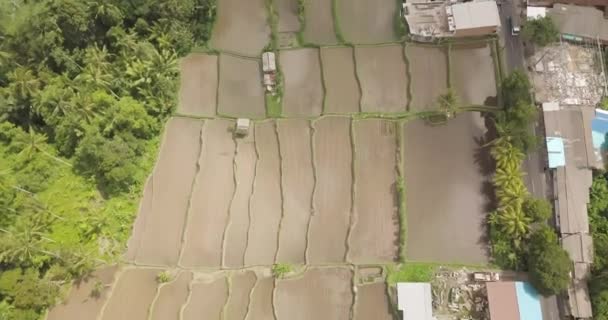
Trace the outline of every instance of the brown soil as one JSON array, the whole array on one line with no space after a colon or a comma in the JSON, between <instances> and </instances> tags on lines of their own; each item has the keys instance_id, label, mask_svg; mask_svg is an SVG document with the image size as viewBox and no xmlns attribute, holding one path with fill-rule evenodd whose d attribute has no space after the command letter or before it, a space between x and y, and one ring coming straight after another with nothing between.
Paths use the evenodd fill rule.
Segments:
<instances>
[{"instance_id":1,"label":"brown soil","mask_svg":"<svg viewBox=\"0 0 608 320\"><path fill-rule=\"evenodd\" d=\"M250 308L247 320L259 320L274 319L273 308L273 298L274 282L274 278L270 277L264 278L258 278L256 283L251 297Z\"/></svg>"},{"instance_id":2,"label":"brown soil","mask_svg":"<svg viewBox=\"0 0 608 320\"><path fill-rule=\"evenodd\" d=\"M179 113L201 116L215 116L216 112L218 80L218 71L217 56L213 55L199 54L191 54L180 61L180 82L179 101L177 111Z\"/></svg>"},{"instance_id":3,"label":"brown soil","mask_svg":"<svg viewBox=\"0 0 608 320\"><path fill-rule=\"evenodd\" d=\"M456 48L452 49L452 64L451 69L453 74L452 82L461 102L466 105L474 104L481 105L485 104L488 98L492 98L496 96L496 83L494 73L495 72L490 47L487 45L481 48L464 48L466 49Z\"/></svg>"},{"instance_id":4,"label":"brown soil","mask_svg":"<svg viewBox=\"0 0 608 320\"><path fill-rule=\"evenodd\" d=\"M274 2L277 7L279 16L278 27L278 32L295 32L299 31L301 27L300 22L298 16L298 0L279 0Z\"/></svg>"},{"instance_id":5,"label":"brown soil","mask_svg":"<svg viewBox=\"0 0 608 320\"><path fill-rule=\"evenodd\" d=\"M231 287L230 296L224 317L227 320L245 320L246 315L250 304L250 294L256 282L256 276L254 272L248 271L244 272L240 272L231 276Z\"/></svg>"},{"instance_id":6,"label":"brown soil","mask_svg":"<svg viewBox=\"0 0 608 320\"><path fill-rule=\"evenodd\" d=\"M277 122L278 128L282 162L283 184L284 217L281 222L281 228L279 238L279 248L277 256L277 262L285 262L295 264L304 264L308 224L311 215L312 201L312 194L314 186L314 175L312 165L310 122L306 120L285 120Z\"/></svg>"},{"instance_id":7,"label":"brown soil","mask_svg":"<svg viewBox=\"0 0 608 320\"><path fill-rule=\"evenodd\" d=\"M325 112L330 113L350 113L359 112L361 95L355 72L355 67L352 48L322 48L321 53L323 76L326 90L325 103Z\"/></svg>"},{"instance_id":8,"label":"brown soil","mask_svg":"<svg viewBox=\"0 0 608 320\"><path fill-rule=\"evenodd\" d=\"M146 181L143 191L139 206L138 213L133 224L131 235L127 243L127 248L123 257L125 261L133 263L135 262L143 236L145 232L146 222L149 220L153 210L153 174L151 174Z\"/></svg>"},{"instance_id":9,"label":"brown soil","mask_svg":"<svg viewBox=\"0 0 608 320\"><path fill-rule=\"evenodd\" d=\"M220 278L210 282L206 282L196 283L192 285L192 289L190 295L190 299L183 311L182 318L184 320L197 320L201 319L210 320L221 320L221 313L228 296L228 287L226 278Z\"/></svg>"},{"instance_id":10,"label":"brown soil","mask_svg":"<svg viewBox=\"0 0 608 320\"><path fill-rule=\"evenodd\" d=\"M479 155L479 145L477 140L484 135L486 130L479 113L462 113L443 126L428 126L421 120L412 121L405 126L405 171L408 237L407 242L407 256L410 260L476 264L487 263L485 235L485 197L483 191L484 179L476 159Z\"/></svg>"},{"instance_id":11,"label":"brown soil","mask_svg":"<svg viewBox=\"0 0 608 320\"><path fill-rule=\"evenodd\" d=\"M277 246L279 224L282 215L280 175L280 162L277 136L275 130L275 123L270 121L265 122L256 123L255 134L256 147L259 158L256 167L256 174L254 182L254 190L251 202L251 222L248 239L248 246L245 255L245 265L270 265L274 263Z\"/></svg>"},{"instance_id":12,"label":"brown soil","mask_svg":"<svg viewBox=\"0 0 608 320\"><path fill-rule=\"evenodd\" d=\"M161 287L157 298L151 311L151 320L160 320L179 319L181 307L187 300L189 292L189 284L192 279L192 273L185 271L180 273L176 279L170 283L166 284Z\"/></svg>"},{"instance_id":13,"label":"brown soil","mask_svg":"<svg viewBox=\"0 0 608 320\"><path fill-rule=\"evenodd\" d=\"M360 286L358 287L357 296L357 301L355 311L355 320L367 320L371 319L378 320L393 320L393 318L388 300L386 284L384 283L377 283Z\"/></svg>"},{"instance_id":14,"label":"brown soil","mask_svg":"<svg viewBox=\"0 0 608 320\"><path fill-rule=\"evenodd\" d=\"M333 18L332 13L331 1L327 0L305 0L305 19L306 23L304 31L304 40L307 42L322 45L337 44L337 39L335 33Z\"/></svg>"},{"instance_id":15,"label":"brown soil","mask_svg":"<svg viewBox=\"0 0 608 320\"><path fill-rule=\"evenodd\" d=\"M282 51L280 55L280 62L284 76L284 83L285 87L284 92L283 114L286 116L317 116L321 114L323 107L323 92L319 54L318 49L300 49L298 50L292 50Z\"/></svg>"},{"instance_id":16,"label":"brown soil","mask_svg":"<svg viewBox=\"0 0 608 320\"><path fill-rule=\"evenodd\" d=\"M352 172L351 168L352 158L352 153L350 135L350 119L341 117L330 117L319 120L314 123L315 130L314 135L315 152L314 156L316 171L316 184L313 198L314 210L310 225L308 248L308 264L343 262L345 257L347 232L350 220L351 206Z\"/></svg>"},{"instance_id":17,"label":"brown soil","mask_svg":"<svg viewBox=\"0 0 608 320\"><path fill-rule=\"evenodd\" d=\"M337 0L337 14L339 18L341 30L345 40L351 43L360 44L383 43L397 40L395 33L395 20L398 8L396 1L392 0Z\"/></svg>"},{"instance_id":18,"label":"brown soil","mask_svg":"<svg viewBox=\"0 0 608 320\"><path fill-rule=\"evenodd\" d=\"M234 57L230 55L222 54L220 57L220 78L218 103L219 107L218 112L222 114L237 117L263 118L266 115L264 90L262 84L260 61Z\"/></svg>"},{"instance_id":19,"label":"brown soil","mask_svg":"<svg viewBox=\"0 0 608 320\"><path fill-rule=\"evenodd\" d=\"M354 219L355 223L350 236L350 245L349 258L356 263L367 263L390 262L395 260L398 247L398 224L396 184L396 130L394 122L379 120L355 121L355 202Z\"/></svg>"},{"instance_id":20,"label":"brown soil","mask_svg":"<svg viewBox=\"0 0 608 320\"><path fill-rule=\"evenodd\" d=\"M270 35L270 29L267 23L267 14L264 0L249 0L245 1L237 0L219 0L217 6L217 15L211 39L211 46L217 49L234 52L245 55L258 56L269 41Z\"/></svg>"},{"instance_id":21,"label":"brown soil","mask_svg":"<svg viewBox=\"0 0 608 320\"><path fill-rule=\"evenodd\" d=\"M352 301L351 281L352 273L350 270L342 268L322 268L318 269L309 269L302 278L291 280L280 280L277 285L276 298L275 304L277 309L277 314L279 319L301 320L320 319L345 320L349 318Z\"/></svg>"},{"instance_id":22,"label":"brown soil","mask_svg":"<svg viewBox=\"0 0 608 320\"><path fill-rule=\"evenodd\" d=\"M180 264L186 267L221 267L224 229L228 220L229 207L234 193L234 179L233 164L235 149L232 132L234 125L234 121L222 120L207 120L203 128L203 149L199 161L199 171L196 178L189 210L183 253Z\"/></svg>"},{"instance_id":23,"label":"brown soil","mask_svg":"<svg viewBox=\"0 0 608 320\"><path fill-rule=\"evenodd\" d=\"M103 320L143 320L148 318L148 312L151 304L156 294L158 284L156 278L160 271L156 269L131 269L125 271L119 278L101 318Z\"/></svg>"},{"instance_id":24,"label":"brown soil","mask_svg":"<svg viewBox=\"0 0 608 320\"><path fill-rule=\"evenodd\" d=\"M143 202L152 201L150 206L142 206L143 209L151 209L147 215L144 211L142 226L140 230L135 230L143 234L133 234L133 239L140 239L139 244L131 243L137 247L136 261L142 264L172 266L177 264L181 243L182 233L191 192L192 181L196 171L196 164L199 154L201 129L204 122L185 118L172 118L167 125L164 138L156 165L150 181L152 185L150 194L144 194ZM151 197L151 199L144 198L147 196Z\"/></svg>"},{"instance_id":25,"label":"brown soil","mask_svg":"<svg viewBox=\"0 0 608 320\"><path fill-rule=\"evenodd\" d=\"M406 111L407 101L407 86L408 80L406 74L406 67L403 56L403 47L400 45L389 45L391 46L371 47L359 47L355 48L356 62L358 76L361 82L362 94L362 111L367 112L401 112Z\"/></svg>"},{"instance_id":26,"label":"brown soil","mask_svg":"<svg viewBox=\"0 0 608 320\"><path fill-rule=\"evenodd\" d=\"M46 320L68 320L95 319L101 310L104 304L108 299L110 291L110 286L117 271L117 266L110 266L96 271L89 277L81 281L74 284L66 300L62 303L55 306L50 310ZM93 294L96 284L99 280L104 286L103 290L97 295Z\"/></svg>"},{"instance_id":27,"label":"brown soil","mask_svg":"<svg viewBox=\"0 0 608 320\"><path fill-rule=\"evenodd\" d=\"M254 140L255 133L253 125L247 137L237 139L237 149L235 175L237 183L236 189L230 210L230 222L226 229L224 253L225 258L224 263L226 267L240 267L244 266L244 257L247 244L247 238L249 227L249 213L250 199L252 192L256 161L256 154Z\"/></svg>"},{"instance_id":28,"label":"brown soil","mask_svg":"<svg viewBox=\"0 0 608 320\"><path fill-rule=\"evenodd\" d=\"M413 95L410 110L415 111L436 110L438 96L447 92L448 86L448 77L447 54L446 49L442 47L426 47L411 45L407 44L405 50L408 58L410 62L411 84Z\"/></svg>"}]
</instances>

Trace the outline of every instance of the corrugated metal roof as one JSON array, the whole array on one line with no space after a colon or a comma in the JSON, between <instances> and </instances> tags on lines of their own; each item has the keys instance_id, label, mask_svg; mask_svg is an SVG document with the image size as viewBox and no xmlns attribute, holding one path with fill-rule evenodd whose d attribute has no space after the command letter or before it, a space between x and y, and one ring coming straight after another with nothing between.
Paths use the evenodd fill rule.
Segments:
<instances>
[{"instance_id":1,"label":"corrugated metal roof","mask_svg":"<svg viewBox=\"0 0 608 320\"><path fill-rule=\"evenodd\" d=\"M549 168L555 168L563 166L566 164L564 149L564 143L562 138L556 137L547 137L546 140Z\"/></svg>"},{"instance_id":2,"label":"corrugated metal roof","mask_svg":"<svg viewBox=\"0 0 608 320\"><path fill-rule=\"evenodd\" d=\"M493 320L520 320L520 315L515 284L514 282L486 282L489 303L490 317Z\"/></svg>"},{"instance_id":3,"label":"corrugated metal roof","mask_svg":"<svg viewBox=\"0 0 608 320\"><path fill-rule=\"evenodd\" d=\"M587 282L587 279L590 273L590 266L586 263L574 263L574 275L571 286L568 289L568 299L572 316L576 318L593 318L592 310Z\"/></svg>"},{"instance_id":4,"label":"corrugated metal roof","mask_svg":"<svg viewBox=\"0 0 608 320\"><path fill-rule=\"evenodd\" d=\"M575 262L592 263L593 261L593 242L592 237L588 234L579 233L579 234L562 235L562 245L564 249L568 252L572 260Z\"/></svg>"},{"instance_id":5,"label":"corrugated metal roof","mask_svg":"<svg viewBox=\"0 0 608 320\"><path fill-rule=\"evenodd\" d=\"M452 5L452 10L454 18L456 30L498 26L501 25L497 6L495 1L473 1L475 2L457 3Z\"/></svg>"},{"instance_id":6,"label":"corrugated metal roof","mask_svg":"<svg viewBox=\"0 0 608 320\"><path fill-rule=\"evenodd\" d=\"M398 303L398 309L402 311L404 320L432 320L432 302L431 287L430 283L397 283Z\"/></svg>"},{"instance_id":7,"label":"corrugated metal roof","mask_svg":"<svg viewBox=\"0 0 608 320\"><path fill-rule=\"evenodd\" d=\"M575 35L594 39L598 36L600 40L608 41L608 20L604 18L603 12L591 6L581 6L561 4L555 4L553 8L549 10L548 14L552 17L561 33Z\"/></svg>"}]
</instances>

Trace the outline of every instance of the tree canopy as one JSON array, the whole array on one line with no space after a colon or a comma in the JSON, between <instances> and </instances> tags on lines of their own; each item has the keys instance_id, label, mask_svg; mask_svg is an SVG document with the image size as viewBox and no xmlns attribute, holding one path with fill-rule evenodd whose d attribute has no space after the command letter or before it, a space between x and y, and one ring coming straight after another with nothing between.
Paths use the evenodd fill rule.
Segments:
<instances>
[{"instance_id":1,"label":"tree canopy","mask_svg":"<svg viewBox=\"0 0 608 320\"><path fill-rule=\"evenodd\" d=\"M558 40L559 34L557 27L554 22L550 16L543 17L526 21L522 27L522 34L525 39L533 43L542 47L547 45L553 42Z\"/></svg>"},{"instance_id":2,"label":"tree canopy","mask_svg":"<svg viewBox=\"0 0 608 320\"><path fill-rule=\"evenodd\" d=\"M198 46L205 46L210 36L216 9L214 0L13 0L0 3L0 319L36 319L54 302L62 286L87 272L98 263L115 259L123 250L137 204L138 193L151 167L162 124L175 108L179 58Z\"/></svg>"}]
</instances>

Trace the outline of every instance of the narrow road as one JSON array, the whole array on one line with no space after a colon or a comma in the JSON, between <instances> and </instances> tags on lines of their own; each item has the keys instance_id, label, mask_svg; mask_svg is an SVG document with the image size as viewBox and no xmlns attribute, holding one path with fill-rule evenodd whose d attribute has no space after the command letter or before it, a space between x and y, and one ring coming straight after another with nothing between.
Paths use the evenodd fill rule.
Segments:
<instances>
[{"instance_id":1,"label":"narrow road","mask_svg":"<svg viewBox=\"0 0 608 320\"><path fill-rule=\"evenodd\" d=\"M504 49L504 55L506 62L506 73L508 74L516 70L520 70L525 71L525 63L523 43L519 35L512 35L512 26L509 22L509 17L514 22L523 22L524 20L519 18L523 11L523 5L521 0L503 0L499 8L502 30L500 34L500 44ZM546 198L550 197L547 186L547 175L545 175L545 160L543 155L545 151L544 139L542 139L538 148L533 151L529 152L523 164L523 169L526 173L525 181L529 191L535 197L542 198ZM563 318L560 314L559 302L557 296L550 296L541 298L541 304L543 312L543 320L559 320ZM540 125L541 121L535 121L531 128L537 137L544 137L544 128Z\"/></svg>"}]
</instances>

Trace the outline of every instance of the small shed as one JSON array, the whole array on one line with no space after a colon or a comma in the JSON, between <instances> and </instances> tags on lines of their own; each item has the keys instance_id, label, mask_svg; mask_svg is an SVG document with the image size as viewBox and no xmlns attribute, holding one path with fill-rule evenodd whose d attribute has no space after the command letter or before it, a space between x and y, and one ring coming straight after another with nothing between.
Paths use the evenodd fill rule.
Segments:
<instances>
[{"instance_id":1,"label":"small shed","mask_svg":"<svg viewBox=\"0 0 608 320\"><path fill-rule=\"evenodd\" d=\"M264 52L262 55L262 60L263 72L266 73L272 73L276 72L276 60L275 53L273 52Z\"/></svg>"},{"instance_id":2,"label":"small shed","mask_svg":"<svg viewBox=\"0 0 608 320\"><path fill-rule=\"evenodd\" d=\"M543 320L540 300L540 296L536 290L527 282L489 282L486 284L487 288L490 316L490 320Z\"/></svg>"},{"instance_id":3,"label":"small shed","mask_svg":"<svg viewBox=\"0 0 608 320\"><path fill-rule=\"evenodd\" d=\"M429 320L433 320L432 311L432 300L431 287L430 283L397 283L398 308L403 314L403 319Z\"/></svg>"}]
</instances>

